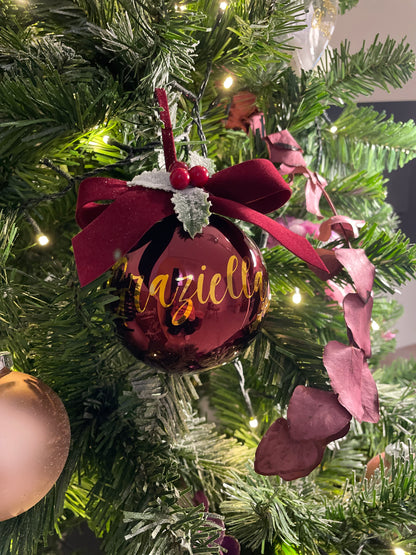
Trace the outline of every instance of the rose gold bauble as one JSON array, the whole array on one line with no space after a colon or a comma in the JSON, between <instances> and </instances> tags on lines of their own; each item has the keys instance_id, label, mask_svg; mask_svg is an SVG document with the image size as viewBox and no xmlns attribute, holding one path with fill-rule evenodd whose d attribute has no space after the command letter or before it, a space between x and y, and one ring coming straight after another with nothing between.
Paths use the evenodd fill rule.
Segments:
<instances>
[{"instance_id":1,"label":"rose gold bauble","mask_svg":"<svg viewBox=\"0 0 416 555\"><path fill-rule=\"evenodd\" d=\"M0 522L16 516L32 507L45 496L55 483L62 471L68 455L70 439L70 429L68 417L62 402L56 394L46 385L36 378L24 373L11 371L5 366L0 371Z\"/></svg>"},{"instance_id":2,"label":"rose gold bauble","mask_svg":"<svg viewBox=\"0 0 416 555\"><path fill-rule=\"evenodd\" d=\"M386 456L385 452L381 453L376 455L370 459L366 466L366 471L365 476L369 481L371 477L372 478L376 470L380 469L381 459L383 459L384 467L384 471L387 472L391 465L389 460Z\"/></svg>"}]
</instances>

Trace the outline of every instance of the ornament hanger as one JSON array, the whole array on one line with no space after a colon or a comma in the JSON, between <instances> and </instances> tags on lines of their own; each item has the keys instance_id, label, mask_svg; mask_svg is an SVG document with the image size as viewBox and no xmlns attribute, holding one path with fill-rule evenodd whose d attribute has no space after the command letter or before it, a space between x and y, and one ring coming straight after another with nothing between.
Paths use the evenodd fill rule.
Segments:
<instances>
[{"instance_id":1,"label":"ornament hanger","mask_svg":"<svg viewBox=\"0 0 416 555\"><path fill-rule=\"evenodd\" d=\"M171 167L177 160L172 127L168 104L167 94L165 89L157 88L155 90L155 96L158 103L162 110L159 115L161 120L164 125L162 129L162 139L165 159L166 171L170 171Z\"/></svg>"}]
</instances>

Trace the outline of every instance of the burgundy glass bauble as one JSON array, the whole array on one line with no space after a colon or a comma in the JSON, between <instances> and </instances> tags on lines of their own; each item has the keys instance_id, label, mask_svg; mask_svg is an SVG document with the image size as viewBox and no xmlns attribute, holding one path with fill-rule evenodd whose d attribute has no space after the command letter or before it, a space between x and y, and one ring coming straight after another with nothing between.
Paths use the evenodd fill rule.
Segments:
<instances>
[{"instance_id":1,"label":"burgundy glass bauble","mask_svg":"<svg viewBox=\"0 0 416 555\"><path fill-rule=\"evenodd\" d=\"M115 309L120 316L118 327L125 344L137 357L151 365L173 372L198 371L211 368L231 360L253 339L269 306L269 289L267 272L259 249L240 229L228 220L214 215L207 226L193 239L184 231L182 225L175 216L170 216L155 224L141 239L134 249L116 263L110 284L117 289L120 299Z\"/></svg>"}]
</instances>

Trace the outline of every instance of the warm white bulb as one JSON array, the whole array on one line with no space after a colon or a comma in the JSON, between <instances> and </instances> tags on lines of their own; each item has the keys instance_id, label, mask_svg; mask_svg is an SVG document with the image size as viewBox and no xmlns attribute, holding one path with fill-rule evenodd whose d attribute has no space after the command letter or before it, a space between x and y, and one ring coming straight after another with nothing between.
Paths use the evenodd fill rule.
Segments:
<instances>
[{"instance_id":1,"label":"warm white bulb","mask_svg":"<svg viewBox=\"0 0 416 555\"><path fill-rule=\"evenodd\" d=\"M330 132L334 134L336 133L338 129L337 126L333 125L332 127L331 125Z\"/></svg>"},{"instance_id":2,"label":"warm white bulb","mask_svg":"<svg viewBox=\"0 0 416 555\"><path fill-rule=\"evenodd\" d=\"M110 139L110 136L106 135L103 138L103 142L106 144L108 144Z\"/></svg>"},{"instance_id":3,"label":"warm white bulb","mask_svg":"<svg viewBox=\"0 0 416 555\"><path fill-rule=\"evenodd\" d=\"M371 323L371 327L373 331L379 331L380 329L380 327L378 323L374 320L372 320Z\"/></svg>"},{"instance_id":4,"label":"warm white bulb","mask_svg":"<svg viewBox=\"0 0 416 555\"><path fill-rule=\"evenodd\" d=\"M219 8L223 11L225 11L227 9L228 5L228 3L224 1L219 4Z\"/></svg>"},{"instance_id":5,"label":"warm white bulb","mask_svg":"<svg viewBox=\"0 0 416 555\"><path fill-rule=\"evenodd\" d=\"M185 11L186 9L186 5L180 5L179 8L181 11Z\"/></svg>"},{"instance_id":6,"label":"warm white bulb","mask_svg":"<svg viewBox=\"0 0 416 555\"><path fill-rule=\"evenodd\" d=\"M292 300L294 304L300 304L302 300L302 297L300 291L298 287L295 287L295 291L292 297Z\"/></svg>"},{"instance_id":7,"label":"warm white bulb","mask_svg":"<svg viewBox=\"0 0 416 555\"><path fill-rule=\"evenodd\" d=\"M394 554L397 555L406 555L406 552L402 549L403 548L398 547L394 548Z\"/></svg>"},{"instance_id":8,"label":"warm white bulb","mask_svg":"<svg viewBox=\"0 0 416 555\"><path fill-rule=\"evenodd\" d=\"M254 417L252 417L249 421L249 426L254 429L258 427L258 420Z\"/></svg>"},{"instance_id":9,"label":"warm white bulb","mask_svg":"<svg viewBox=\"0 0 416 555\"><path fill-rule=\"evenodd\" d=\"M49 243L49 239L46 235L42 234L37 237L37 241L40 246L45 246Z\"/></svg>"},{"instance_id":10,"label":"warm white bulb","mask_svg":"<svg viewBox=\"0 0 416 555\"><path fill-rule=\"evenodd\" d=\"M231 76L227 76L223 83L223 87L226 89L230 89L233 84L233 78Z\"/></svg>"}]
</instances>

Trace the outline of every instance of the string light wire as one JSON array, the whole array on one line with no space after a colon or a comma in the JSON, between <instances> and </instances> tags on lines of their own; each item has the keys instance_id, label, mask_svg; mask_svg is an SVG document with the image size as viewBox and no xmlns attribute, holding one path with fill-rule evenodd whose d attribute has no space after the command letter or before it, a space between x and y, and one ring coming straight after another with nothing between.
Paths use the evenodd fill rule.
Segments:
<instances>
[{"instance_id":1,"label":"string light wire","mask_svg":"<svg viewBox=\"0 0 416 555\"><path fill-rule=\"evenodd\" d=\"M254 429L258 426L258 421L254 414L253 408L249 394L245 386L245 378L243 366L240 360L236 359L234 362L234 366L236 369L239 376L239 382L240 388L248 410L250 414L249 426Z\"/></svg>"}]
</instances>

